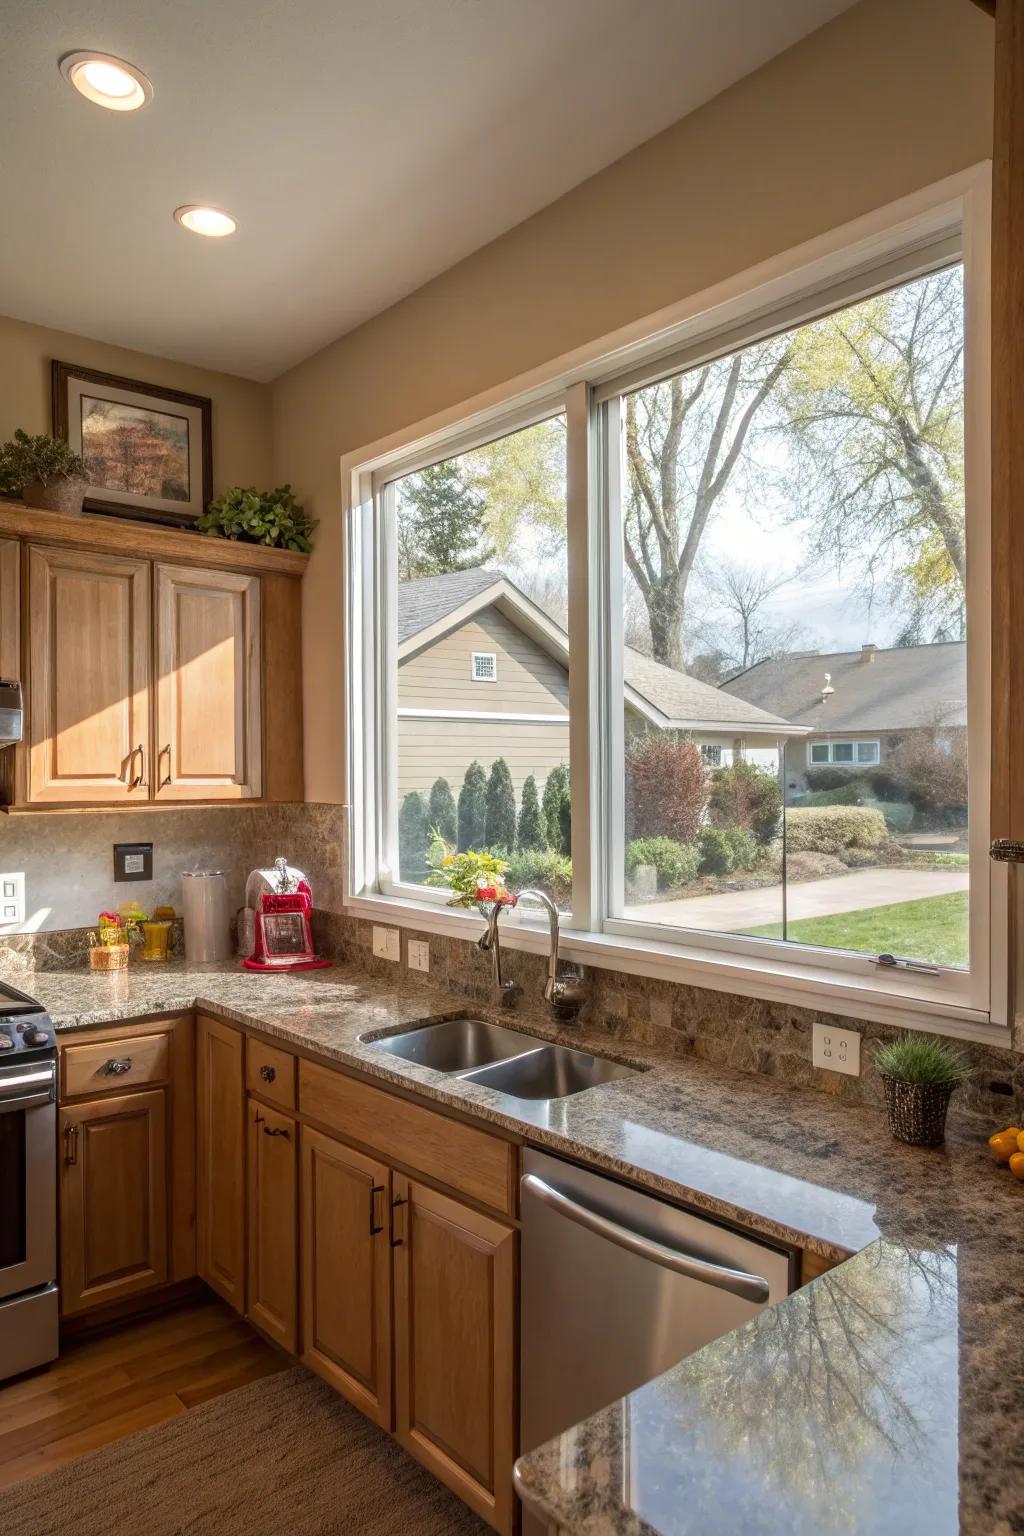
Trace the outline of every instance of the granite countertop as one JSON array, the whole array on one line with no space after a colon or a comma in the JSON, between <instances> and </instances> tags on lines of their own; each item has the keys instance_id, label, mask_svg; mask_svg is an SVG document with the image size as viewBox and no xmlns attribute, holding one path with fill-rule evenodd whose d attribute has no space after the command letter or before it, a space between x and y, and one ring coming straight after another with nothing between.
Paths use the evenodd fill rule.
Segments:
<instances>
[{"instance_id":1,"label":"granite countertop","mask_svg":"<svg viewBox=\"0 0 1024 1536\"><path fill-rule=\"evenodd\" d=\"M236 968L171 965L109 977L79 971L35 973L26 986L45 1004L60 1031L151 1014L202 1009L473 1115L538 1146L568 1155L719 1216L847 1262L519 1462L516 1476L527 1503L560 1529L579 1533L785 1532L1024 1533L1024 1188L990 1162L982 1133L955 1128L939 1152L895 1144L877 1111L837 1105L824 1095L577 1030L557 1032L533 1016L494 1013L417 982L390 984L343 967L291 976L255 975ZM389 1056L371 1042L413 1023L471 1012L644 1067L634 1076L552 1104L524 1102Z\"/></svg>"}]
</instances>

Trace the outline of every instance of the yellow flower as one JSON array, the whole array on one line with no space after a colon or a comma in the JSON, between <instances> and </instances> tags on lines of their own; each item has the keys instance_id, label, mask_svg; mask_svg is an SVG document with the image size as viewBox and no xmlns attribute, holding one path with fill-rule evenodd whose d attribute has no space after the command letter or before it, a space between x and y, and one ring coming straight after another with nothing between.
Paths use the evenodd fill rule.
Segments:
<instances>
[{"instance_id":1,"label":"yellow flower","mask_svg":"<svg viewBox=\"0 0 1024 1536\"><path fill-rule=\"evenodd\" d=\"M454 862L454 855L448 853L442 860L442 865L445 867L451 866Z\"/></svg>"}]
</instances>

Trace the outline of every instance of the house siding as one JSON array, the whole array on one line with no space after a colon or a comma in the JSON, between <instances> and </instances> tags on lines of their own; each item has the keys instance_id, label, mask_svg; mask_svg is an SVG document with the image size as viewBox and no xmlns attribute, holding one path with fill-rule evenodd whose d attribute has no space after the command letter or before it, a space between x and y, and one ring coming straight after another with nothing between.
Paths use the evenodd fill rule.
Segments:
<instances>
[{"instance_id":1,"label":"house siding","mask_svg":"<svg viewBox=\"0 0 1024 1536\"><path fill-rule=\"evenodd\" d=\"M537 780L539 792L550 769L569 761L569 732L567 720L550 723L469 721L400 717L398 724L398 782L400 796L415 790L427 792L438 777L447 779L457 797L468 765L477 759L488 773L495 758L504 757L512 775L518 807L525 778L532 773Z\"/></svg>"},{"instance_id":2,"label":"house siding","mask_svg":"<svg viewBox=\"0 0 1024 1536\"><path fill-rule=\"evenodd\" d=\"M436 708L494 712L561 715L568 712L568 679L565 667L493 606L483 609L474 618L402 662L399 671L399 707ZM493 652L497 658L497 681L475 682L471 674L472 652Z\"/></svg>"}]
</instances>

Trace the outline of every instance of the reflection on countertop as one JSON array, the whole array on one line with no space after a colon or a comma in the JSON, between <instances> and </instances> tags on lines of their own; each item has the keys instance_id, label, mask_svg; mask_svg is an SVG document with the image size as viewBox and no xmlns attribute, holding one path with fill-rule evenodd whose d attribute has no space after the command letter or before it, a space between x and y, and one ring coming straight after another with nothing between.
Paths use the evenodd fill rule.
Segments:
<instances>
[{"instance_id":1,"label":"reflection on countertop","mask_svg":"<svg viewBox=\"0 0 1024 1536\"><path fill-rule=\"evenodd\" d=\"M556 1031L534 1015L496 1014L406 978L392 985L345 967L303 975L270 976L176 963L108 978L81 971L35 973L30 986L61 1029L198 1008L483 1120L540 1147L568 1155L716 1216L847 1261L747 1325L520 1461L519 1478L530 1501L554 1526L578 1532L919 1532L1024 1533L1024 1190L991 1164L982 1136L956 1128L942 1151L917 1150L893 1142L880 1115L760 1077L624 1044L592 1031ZM372 1040L417 1022L472 1013L652 1069L551 1104L519 1102L381 1052Z\"/></svg>"}]
</instances>

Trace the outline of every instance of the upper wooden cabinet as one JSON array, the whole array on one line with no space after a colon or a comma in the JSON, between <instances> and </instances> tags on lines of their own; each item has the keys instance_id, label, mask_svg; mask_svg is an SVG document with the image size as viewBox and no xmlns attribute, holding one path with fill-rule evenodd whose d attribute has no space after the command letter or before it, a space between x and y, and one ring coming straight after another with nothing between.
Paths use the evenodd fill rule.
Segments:
<instances>
[{"instance_id":1,"label":"upper wooden cabinet","mask_svg":"<svg viewBox=\"0 0 1024 1536\"><path fill-rule=\"evenodd\" d=\"M259 577L158 564L156 571L157 740L157 796L169 799L243 799L259 797L262 789L260 614Z\"/></svg>"},{"instance_id":2,"label":"upper wooden cabinet","mask_svg":"<svg viewBox=\"0 0 1024 1536\"><path fill-rule=\"evenodd\" d=\"M78 551L32 547L29 552L29 629L31 664L28 698L30 799L36 803L58 802L113 803L148 797L150 722L150 573L147 563Z\"/></svg>"}]
</instances>

